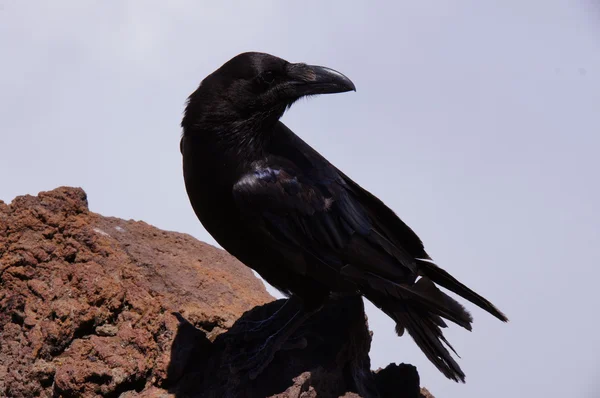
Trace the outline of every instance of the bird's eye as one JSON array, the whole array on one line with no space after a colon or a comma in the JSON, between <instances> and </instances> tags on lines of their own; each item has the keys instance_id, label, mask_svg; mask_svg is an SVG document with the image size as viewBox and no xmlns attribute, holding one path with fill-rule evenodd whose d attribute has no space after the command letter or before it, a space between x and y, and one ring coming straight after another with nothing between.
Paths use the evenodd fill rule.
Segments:
<instances>
[{"instance_id":1,"label":"bird's eye","mask_svg":"<svg viewBox=\"0 0 600 398\"><path fill-rule=\"evenodd\" d=\"M275 77L274 73L270 71L265 71L267 72L263 72L260 76L262 81L267 84L270 84L274 82Z\"/></svg>"}]
</instances>

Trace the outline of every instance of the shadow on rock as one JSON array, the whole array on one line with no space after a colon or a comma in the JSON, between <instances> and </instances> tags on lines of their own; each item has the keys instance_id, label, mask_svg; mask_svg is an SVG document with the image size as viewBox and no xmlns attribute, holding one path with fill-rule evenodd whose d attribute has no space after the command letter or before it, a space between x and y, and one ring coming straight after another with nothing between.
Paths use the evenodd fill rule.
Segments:
<instances>
[{"instance_id":1,"label":"shadow on rock","mask_svg":"<svg viewBox=\"0 0 600 398\"><path fill-rule=\"evenodd\" d=\"M363 300L359 297L347 297L332 300L292 336L291 340L306 338L307 347L279 351L269 366L254 380L250 380L244 372L232 373L228 364L249 344L244 337L250 321L259 321L267 318L274 313L284 304L285 300L278 300L255 308L245 313L228 332L221 334L211 343L204 333L197 329L180 315L176 314L180 324L173 343L168 371L169 391L178 398L200 397L205 398L230 397L251 398L276 397L280 398L295 397L348 397L387 397L416 398L420 397L418 372L413 366L393 364L375 374L370 369L369 351L371 339L364 313Z\"/></svg>"}]
</instances>

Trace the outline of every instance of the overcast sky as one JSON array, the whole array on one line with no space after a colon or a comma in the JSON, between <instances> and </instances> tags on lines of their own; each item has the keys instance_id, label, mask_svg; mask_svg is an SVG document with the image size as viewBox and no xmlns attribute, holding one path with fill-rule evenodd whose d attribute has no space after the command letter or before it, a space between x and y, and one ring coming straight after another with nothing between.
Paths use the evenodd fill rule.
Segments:
<instances>
[{"instance_id":1,"label":"overcast sky","mask_svg":"<svg viewBox=\"0 0 600 398\"><path fill-rule=\"evenodd\" d=\"M370 306L369 321L374 333L372 360L374 368L396 361L416 364L424 384L439 398L599 397L600 341L597 282L600 275L600 157L600 7L573 0L511 0L501 1L461 0L373 2L273 1L54 1L0 0L0 199L9 202L17 195L33 194L63 185L83 187L88 194L91 210L106 215L142 220L164 229L185 232L214 244L194 215L184 190L178 146L184 101L205 76L241 51L265 51L292 61L330 66L352 78L358 91L301 101L282 119L290 128L397 212L423 238L427 250L440 265L499 306L512 321L505 325L470 304L475 320L473 333L453 326L445 333L459 353L468 384L458 385L444 378L408 338L395 336L392 322Z\"/></svg>"}]
</instances>

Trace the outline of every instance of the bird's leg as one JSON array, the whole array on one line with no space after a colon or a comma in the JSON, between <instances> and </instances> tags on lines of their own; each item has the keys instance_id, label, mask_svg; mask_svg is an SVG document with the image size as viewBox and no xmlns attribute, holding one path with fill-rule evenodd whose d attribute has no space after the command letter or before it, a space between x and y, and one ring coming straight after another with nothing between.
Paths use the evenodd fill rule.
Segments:
<instances>
[{"instance_id":1,"label":"bird's leg","mask_svg":"<svg viewBox=\"0 0 600 398\"><path fill-rule=\"evenodd\" d=\"M246 340L248 340L248 334L252 334L257 333L262 331L272 324L286 313L290 308L295 306L297 299L293 296L288 299L272 314L267 318L262 320L254 321L240 321L241 325L250 327L243 330L243 333L247 334Z\"/></svg>"},{"instance_id":2,"label":"bird's leg","mask_svg":"<svg viewBox=\"0 0 600 398\"><path fill-rule=\"evenodd\" d=\"M242 371L247 371L250 379L255 379L270 363L273 359L275 354L281 349L300 348L306 346L306 340L301 338L294 342L290 341L290 346L286 348L286 343L288 339L302 324L307 319L316 311L308 311L300 309L278 330L269 336L263 344L256 350L246 353L238 355L230 366L230 370L234 373Z\"/></svg>"}]
</instances>

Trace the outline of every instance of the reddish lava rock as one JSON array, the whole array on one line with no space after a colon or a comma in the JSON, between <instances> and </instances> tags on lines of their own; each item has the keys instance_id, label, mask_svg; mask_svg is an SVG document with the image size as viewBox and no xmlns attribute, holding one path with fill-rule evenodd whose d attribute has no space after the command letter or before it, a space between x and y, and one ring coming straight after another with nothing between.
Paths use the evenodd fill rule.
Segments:
<instances>
[{"instance_id":1,"label":"reddish lava rock","mask_svg":"<svg viewBox=\"0 0 600 398\"><path fill-rule=\"evenodd\" d=\"M276 310L282 301L274 301L251 271L225 252L184 234L163 231L144 223L102 216L89 211L85 192L77 188L63 187L37 195L16 197L10 206L0 201L0 397L177 397L326 397L331 396L360 397L418 397L418 375L412 366L388 367L380 375L370 372L368 354L370 340L361 300L347 299L332 302L323 313L298 332L309 342L307 348L279 352L264 374L252 382L240 376L231 377L227 365L243 343L243 322L233 323L244 314L243 319L259 319ZM394 380L399 387L390 388L388 380ZM405 383L398 384L398 378L406 379Z\"/></svg>"},{"instance_id":2,"label":"reddish lava rock","mask_svg":"<svg viewBox=\"0 0 600 398\"><path fill-rule=\"evenodd\" d=\"M184 234L162 231L145 223L100 216L88 210L86 195L82 189L59 188L39 195L18 197L9 205L0 203L0 396L21 397L62 395L67 396L117 396L123 391L144 389L148 385L161 385L167 375L172 342L180 323L171 313L177 311L195 326L212 336L226 330L246 310L272 300L261 283L248 268L226 253Z\"/></svg>"}]
</instances>

